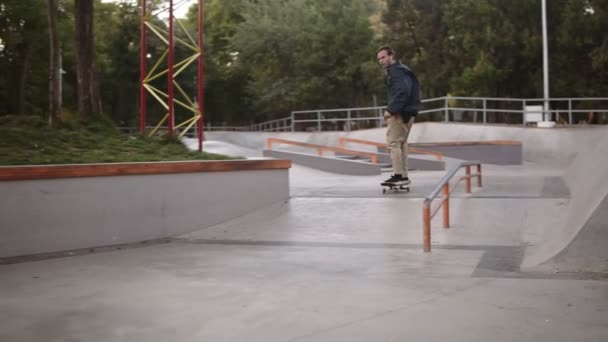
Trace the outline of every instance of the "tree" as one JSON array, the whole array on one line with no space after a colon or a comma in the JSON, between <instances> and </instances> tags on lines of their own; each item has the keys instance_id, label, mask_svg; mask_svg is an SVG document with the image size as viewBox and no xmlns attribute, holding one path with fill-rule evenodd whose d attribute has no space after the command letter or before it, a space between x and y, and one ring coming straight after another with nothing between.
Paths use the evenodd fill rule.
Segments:
<instances>
[{"instance_id":1,"label":"tree","mask_svg":"<svg viewBox=\"0 0 608 342\"><path fill-rule=\"evenodd\" d=\"M61 66L61 55L60 40L58 26L58 17L57 0L48 0L49 35L50 47L49 81L49 126L56 126L59 122L61 118L61 112L62 102L60 70Z\"/></svg>"},{"instance_id":2,"label":"tree","mask_svg":"<svg viewBox=\"0 0 608 342\"><path fill-rule=\"evenodd\" d=\"M229 43L236 33L238 26L243 22L242 7L245 0L224 1L220 0L209 0L205 2L204 13L205 28L204 49L205 56L204 61L204 86L205 121L215 125L220 125L228 122L240 124L250 124L253 117L250 112L252 98L247 92L247 85L250 79L248 66L239 62L238 56ZM191 35L195 37L198 31L198 6L191 7L187 17L186 25ZM186 79L195 80L197 75L191 71L188 76L184 75ZM197 85L193 82L189 82L191 91L195 90Z\"/></svg>"},{"instance_id":3,"label":"tree","mask_svg":"<svg viewBox=\"0 0 608 342\"><path fill-rule=\"evenodd\" d=\"M421 0L387 0L383 18L387 29L384 35L384 42L390 44L396 51L400 60L415 71L420 81L424 97L444 96L449 90L449 84L446 80L450 79L455 72L455 64L459 61L449 54L449 46L450 40L447 33L448 29L444 21L444 11L442 2Z\"/></svg>"},{"instance_id":4,"label":"tree","mask_svg":"<svg viewBox=\"0 0 608 342\"><path fill-rule=\"evenodd\" d=\"M231 41L231 48L236 57L234 63L242 63L248 67L250 78L247 90L254 100L254 108L260 115L258 119L288 116L289 111L299 108L342 107L371 102L371 94L365 92L370 83L365 72L365 64L374 60L373 32L370 27L368 8L362 0L349 1L343 0L260 0L246 2L242 11L243 20Z\"/></svg>"},{"instance_id":5,"label":"tree","mask_svg":"<svg viewBox=\"0 0 608 342\"><path fill-rule=\"evenodd\" d=\"M104 105L104 113L110 115L120 126L135 125L139 102L138 92L139 88L139 82L140 10L139 6L128 3L101 3L96 5L94 18L96 27L103 25L104 29L95 33L96 62L100 88L101 100ZM148 46L148 51L152 50L155 46Z\"/></svg>"},{"instance_id":6,"label":"tree","mask_svg":"<svg viewBox=\"0 0 608 342\"><path fill-rule=\"evenodd\" d=\"M603 97L608 91L607 81L608 71L608 39L606 35L608 28L606 17L608 13L608 1L568 0L558 0L550 3L548 16L550 21L550 43L549 47L551 52L551 95L563 97L581 97L598 96Z\"/></svg>"},{"instance_id":7,"label":"tree","mask_svg":"<svg viewBox=\"0 0 608 342\"><path fill-rule=\"evenodd\" d=\"M101 106L99 92L99 88L96 76L94 33L94 22L93 18L94 8L94 0L75 0L75 36L76 58L77 84L78 110L79 116L88 117L101 114Z\"/></svg>"},{"instance_id":8,"label":"tree","mask_svg":"<svg viewBox=\"0 0 608 342\"><path fill-rule=\"evenodd\" d=\"M34 0L4 0L0 5L0 70L0 113L28 114L37 114L44 110L47 100L46 91L48 83L47 73L48 67L48 60L43 56L48 56L48 45L38 43L47 39L46 34L47 25L46 10L45 6L39 6Z\"/></svg>"},{"instance_id":9,"label":"tree","mask_svg":"<svg viewBox=\"0 0 608 342\"><path fill-rule=\"evenodd\" d=\"M542 96L542 35L540 2L529 0L515 0L508 2L497 0L476 1L472 0L451 0L444 5L444 23L448 29L449 41L449 56L457 62L452 64L455 70L447 81L452 94L464 96L529 98ZM520 116L499 114L490 112L487 118L488 122L516 123L521 122ZM521 104L516 102L496 102L488 105L494 108L521 109Z\"/></svg>"}]
</instances>

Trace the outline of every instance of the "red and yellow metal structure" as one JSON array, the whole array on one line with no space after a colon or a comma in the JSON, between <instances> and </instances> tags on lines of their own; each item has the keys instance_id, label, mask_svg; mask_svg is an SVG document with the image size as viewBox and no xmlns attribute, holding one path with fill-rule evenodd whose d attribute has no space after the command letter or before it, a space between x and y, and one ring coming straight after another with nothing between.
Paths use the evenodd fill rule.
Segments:
<instances>
[{"instance_id":1,"label":"red and yellow metal structure","mask_svg":"<svg viewBox=\"0 0 608 342\"><path fill-rule=\"evenodd\" d=\"M173 0L169 0L168 15L168 30L158 26L151 21L152 15L149 6L150 0L141 0L141 25L140 82L140 133L144 135L147 124L147 94L151 95L167 112L149 134L153 135L166 124L168 136L173 136L176 129L181 129L180 138L188 132L193 126L197 124L198 151L202 151L204 111L204 0L198 0L198 30L196 39L191 35L181 21L174 17L175 4ZM193 65L197 65L197 88L196 101L192 100L179 84L176 79L183 71ZM164 43L167 47L151 69L147 71L147 61L148 57L147 42L149 33L153 34ZM178 123L175 122L175 104L191 112L192 116ZM193 53L179 61L175 62L175 44L180 44ZM165 76L167 80L166 91L152 85L151 82ZM176 26L184 33L185 39L176 36ZM167 68L163 70L161 66L166 61Z\"/></svg>"}]
</instances>

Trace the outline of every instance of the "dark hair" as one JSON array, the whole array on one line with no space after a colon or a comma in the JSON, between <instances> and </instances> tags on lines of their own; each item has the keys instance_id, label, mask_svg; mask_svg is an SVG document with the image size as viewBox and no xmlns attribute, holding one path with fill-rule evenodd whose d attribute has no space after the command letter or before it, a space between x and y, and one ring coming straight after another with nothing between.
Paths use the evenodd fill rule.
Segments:
<instances>
[{"instance_id":1,"label":"dark hair","mask_svg":"<svg viewBox=\"0 0 608 342\"><path fill-rule=\"evenodd\" d=\"M382 51L387 51L388 55L391 56L396 56L394 49L392 47L388 45L384 45L377 49L376 54L377 54Z\"/></svg>"}]
</instances>

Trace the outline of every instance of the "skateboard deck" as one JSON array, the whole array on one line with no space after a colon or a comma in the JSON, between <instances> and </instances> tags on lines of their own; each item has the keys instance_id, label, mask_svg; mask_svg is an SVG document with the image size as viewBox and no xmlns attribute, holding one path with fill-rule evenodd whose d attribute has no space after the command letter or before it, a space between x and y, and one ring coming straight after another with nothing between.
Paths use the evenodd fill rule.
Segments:
<instances>
[{"instance_id":1,"label":"skateboard deck","mask_svg":"<svg viewBox=\"0 0 608 342\"><path fill-rule=\"evenodd\" d=\"M409 182L398 182L396 183L381 183L382 189L382 193L385 194L389 191L400 192L400 191L409 192L410 190Z\"/></svg>"}]
</instances>

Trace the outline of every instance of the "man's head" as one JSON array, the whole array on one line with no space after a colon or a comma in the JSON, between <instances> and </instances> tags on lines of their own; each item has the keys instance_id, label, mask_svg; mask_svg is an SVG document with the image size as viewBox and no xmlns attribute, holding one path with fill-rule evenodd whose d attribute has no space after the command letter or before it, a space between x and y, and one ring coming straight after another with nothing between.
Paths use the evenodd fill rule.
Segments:
<instances>
[{"instance_id":1,"label":"man's head","mask_svg":"<svg viewBox=\"0 0 608 342\"><path fill-rule=\"evenodd\" d=\"M381 47L377 50L377 57L379 64L383 66L384 68L388 68L391 64L395 63L395 53L391 46L386 45Z\"/></svg>"}]
</instances>

